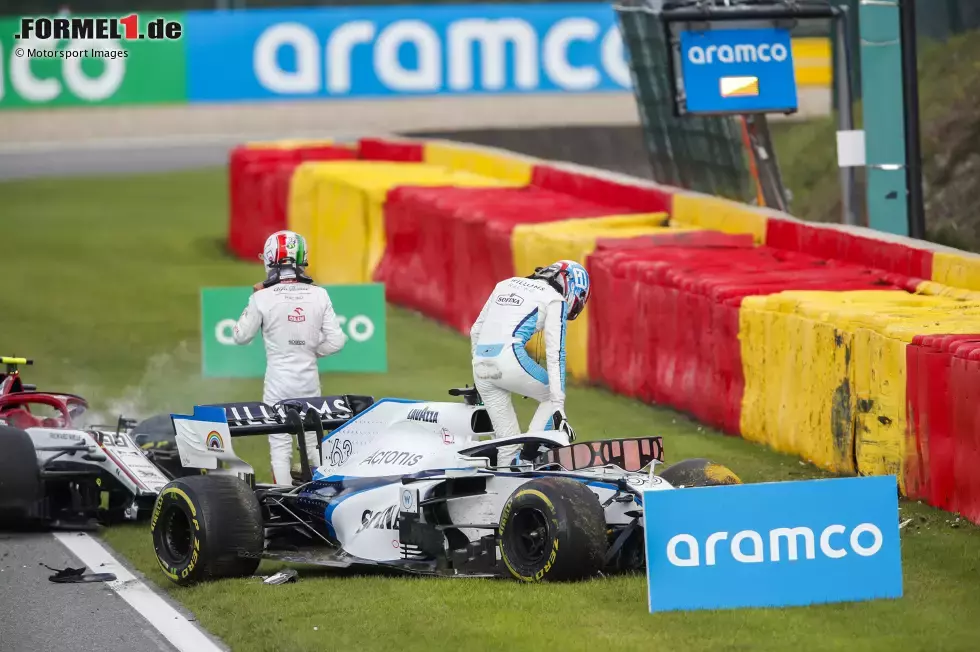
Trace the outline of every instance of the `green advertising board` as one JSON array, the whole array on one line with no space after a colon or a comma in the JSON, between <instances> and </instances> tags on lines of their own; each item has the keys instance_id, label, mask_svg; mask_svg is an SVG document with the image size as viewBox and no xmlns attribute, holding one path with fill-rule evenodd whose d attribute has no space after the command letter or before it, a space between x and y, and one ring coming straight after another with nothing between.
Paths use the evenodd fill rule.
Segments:
<instances>
[{"instance_id":1,"label":"green advertising board","mask_svg":"<svg viewBox=\"0 0 980 652\"><path fill-rule=\"evenodd\" d=\"M134 104L186 102L186 55L183 40L25 40L13 38L20 29L20 21L16 18L0 19L0 109L21 109L94 105L98 106ZM182 22L183 14L163 14L164 20Z\"/></svg>"},{"instance_id":2,"label":"green advertising board","mask_svg":"<svg viewBox=\"0 0 980 652\"><path fill-rule=\"evenodd\" d=\"M348 339L344 349L336 354L319 360L319 372L387 372L386 310L383 284L323 285L328 292L342 328ZM264 376L266 363L264 344L260 334L249 345L236 345L232 338L232 331L253 291L251 287L226 287L222 288L201 288L202 376L214 378L247 378Z\"/></svg>"}]
</instances>

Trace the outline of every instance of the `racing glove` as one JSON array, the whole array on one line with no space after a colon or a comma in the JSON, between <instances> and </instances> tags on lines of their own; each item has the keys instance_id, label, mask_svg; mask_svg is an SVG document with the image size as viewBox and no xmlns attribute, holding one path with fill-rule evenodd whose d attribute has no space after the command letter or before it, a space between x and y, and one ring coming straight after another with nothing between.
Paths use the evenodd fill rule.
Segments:
<instances>
[{"instance_id":1,"label":"racing glove","mask_svg":"<svg viewBox=\"0 0 980 652\"><path fill-rule=\"evenodd\" d=\"M564 432L568 437L570 443L574 442L576 438L574 431L568 422L567 418L562 410L557 410L552 417L552 429L558 431Z\"/></svg>"}]
</instances>

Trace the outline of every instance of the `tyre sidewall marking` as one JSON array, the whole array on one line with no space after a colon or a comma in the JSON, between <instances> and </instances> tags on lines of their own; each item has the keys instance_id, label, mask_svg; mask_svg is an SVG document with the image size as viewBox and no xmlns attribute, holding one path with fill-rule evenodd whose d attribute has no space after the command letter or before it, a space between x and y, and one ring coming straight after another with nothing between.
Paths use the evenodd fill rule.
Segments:
<instances>
[{"instance_id":1,"label":"tyre sidewall marking","mask_svg":"<svg viewBox=\"0 0 980 652\"><path fill-rule=\"evenodd\" d=\"M502 559L509 570L516 578L526 582L541 582L554 565L559 547L559 540L557 534L559 523L555 507L548 497L540 491L535 489L521 489L513 494L508 500L502 511L499 527L499 547ZM514 501L526 495L533 495L542 501L550 513L550 519L554 526L555 535L551 553L543 569L536 572L534 576L525 576L515 569L508 558L504 546L504 533L512 511Z\"/></svg>"},{"instance_id":2,"label":"tyre sidewall marking","mask_svg":"<svg viewBox=\"0 0 980 652\"><path fill-rule=\"evenodd\" d=\"M169 566L157 553L157 560L166 575L174 581L185 579L193 572L200 557L202 533L197 509L193 501L185 491L178 487L173 486L164 488L157 499L151 519L151 532L155 530L156 525L165 505L169 505L173 509L182 509L184 505L189 513L193 529L192 537L193 547L188 563L182 568Z\"/></svg>"}]
</instances>

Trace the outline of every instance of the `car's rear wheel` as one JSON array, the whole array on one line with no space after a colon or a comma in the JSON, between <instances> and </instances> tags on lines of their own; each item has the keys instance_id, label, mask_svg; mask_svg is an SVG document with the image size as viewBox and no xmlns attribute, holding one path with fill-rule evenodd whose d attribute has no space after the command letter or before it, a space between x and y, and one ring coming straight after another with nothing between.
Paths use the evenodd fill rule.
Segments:
<instances>
[{"instance_id":1,"label":"car's rear wheel","mask_svg":"<svg viewBox=\"0 0 980 652\"><path fill-rule=\"evenodd\" d=\"M515 578L527 582L577 580L593 576L602 570L604 554L607 546L604 512L593 492L580 482L566 478L539 478L526 483L514 491L505 504L500 517L498 532L501 557L506 567Z\"/></svg>"},{"instance_id":2,"label":"car's rear wheel","mask_svg":"<svg viewBox=\"0 0 980 652\"><path fill-rule=\"evenodd\" d=\"M23 430L7 426L0 426L0 525L16 525L28 517L42 499L43 489L34 445L29 435Z\"/></svg>"},{"instance_id":3,"label":"car's rear wheel","mask_svg":"<svg viewBox=\"0 0 980 652\"><path fill-rule=\"evenodd\" d=\"M682 461L670 466L660 474L661 478L676 488L718 486L724 485L743 484L737 475L725 466L714 463L706 459L696 458Z\"/></svg>"},{"instance_id":4,"label":"car's rear wheel","mask_svg":"<svg viewBox=\"0 0 980 652\"><path fill-rule=\"evenodd\" d=\"M176 479L162 488L154 507L151 524L154 547L158 561L165 574L177 584L184 585L221 578L249 576L256 571L263 547L262 510L251 489L235 476L202 475Z\"/></svg>"}]
</instances>

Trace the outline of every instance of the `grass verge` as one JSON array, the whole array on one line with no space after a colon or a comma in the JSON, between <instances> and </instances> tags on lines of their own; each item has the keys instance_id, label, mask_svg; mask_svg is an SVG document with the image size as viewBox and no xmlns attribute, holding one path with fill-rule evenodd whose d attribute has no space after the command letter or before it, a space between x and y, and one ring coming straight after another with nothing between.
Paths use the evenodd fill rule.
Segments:
<instances>
[{"instance_id":1,"label":"grass verge","mask_svg":"<svg viewBox=\"0 0 980 652\"><path fill-rule=\"evenodd\" d=\"M203 625L238 651L352 649L365 650L496 649L747 650L975 650L980 632L980 529L926 506L904 503L902 517L914 519L902 534L906 597L900 600L776 610L772 609L647 615L644 578L630 577L565 585L526 586L506 581L421 579L349 575L303 567L297 584L269 587L254 579L226 581L185 589L174 586L157 570L146 524L105 529L104 538L163 590L192 610ZM105 417L187 409L195 403L260 397L262 380L217 381L200 379L198 287L253 284L260 268L228 258L222 244L226 223L225 174L210 170L164 175L0 183L6 290L0 294L0 351L34 356L37 365L26 373L41 386L84 392ZM706 456L732 467L746 482L815 478L822 473L789 457L703 427L670 410L645 405L598 389L570 388L568 410L578 433L592 438L663 434L669 461ZM469 379L468 344L463 337L409 312L393 308L388 311L390 372L383 375L334 374L323 378L324 391L433 399ZM269 478L267 442L259 437L237 446L262 477ZM530 415L530 402L518 402L523 419Z\"/></svg>"}]
</instances>

